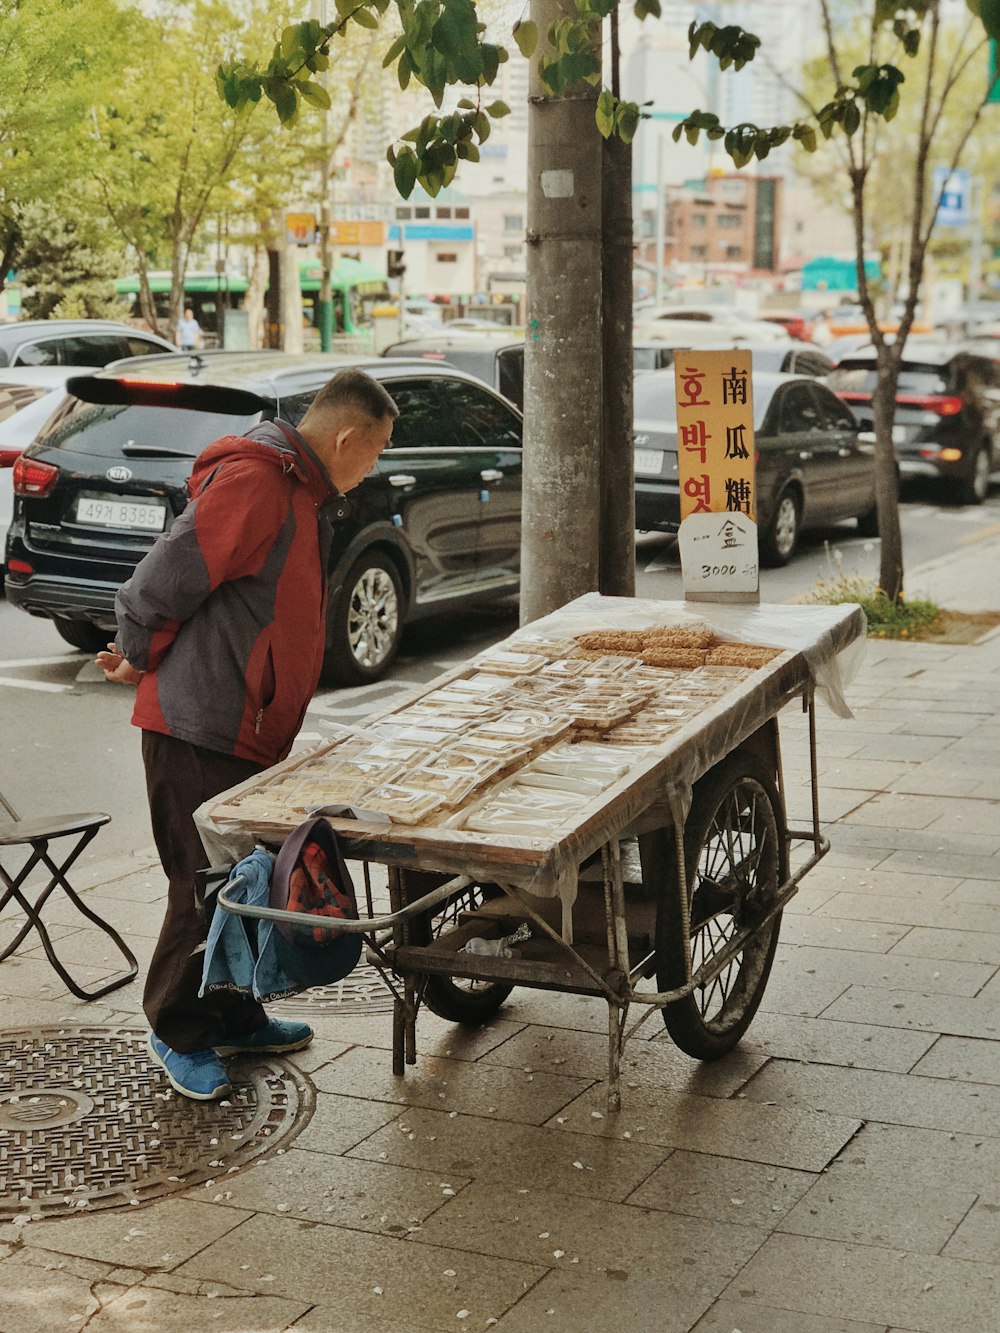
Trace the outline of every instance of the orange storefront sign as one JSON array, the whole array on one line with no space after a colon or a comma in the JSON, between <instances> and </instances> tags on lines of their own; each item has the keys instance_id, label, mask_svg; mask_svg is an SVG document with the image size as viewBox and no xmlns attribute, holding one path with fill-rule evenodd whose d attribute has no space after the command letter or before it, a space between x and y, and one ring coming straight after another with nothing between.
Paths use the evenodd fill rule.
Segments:
<instances>
[{"instance_id":1,"label":"orange storefront sign","mask_svg":"<svg viewBox=\"0 0 1000 1333\"><path fill-rule=\"evenodd\" d=\"M386 241L386 223L382 221L364 220L335 220L330 225L330 237L333 244L339 246L382 246Z\"/></svg>"}]
</instances>

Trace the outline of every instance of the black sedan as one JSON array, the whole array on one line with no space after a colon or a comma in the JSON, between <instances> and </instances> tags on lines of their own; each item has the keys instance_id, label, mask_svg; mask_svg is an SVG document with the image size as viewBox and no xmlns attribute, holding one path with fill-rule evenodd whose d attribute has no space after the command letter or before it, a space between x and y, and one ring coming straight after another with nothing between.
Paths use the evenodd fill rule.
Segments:
<instances>
[{"instance_id":1,"label":"black sedan","mask_svg":"<svg viewBox=\"0 0 1000 1333\"><path fill-rule=\"evenodd\" d=\"M359 685L382 677L396 652L405 622L517 593L519 581L521 481L521 419L494 390L456 369L415 361L254 353L211 352L143 359L68 381L69 397L14 466L15 507L7 544L7 599L31 614L49 618L66 641L88 652L104 645L115 624L114 594L152 544L184 508L193 460L208 443L226 434L239 434L266 417L297 423L321 386L342 366L360 366L383 383L401 410L390 444L371 474L349 497L350 517L337 525L331 566L325 673L330 682Z\"/></svg>"},{"instance_id":2,"label":"black sedan","mask_svg":"<svg viewBox=\"0 0 1000 1333\"><path fill-rule=\"evenodd\" d=\"M859 439L859 424L850 409L814 377L759 372L752 379L756 452L756 510L762 562L775 566L786 564L796 549L801 531L854 518L862 535L877 536L873 450ZM636 525L641 530L677 531L680 511L674 373L672 369L636 376L634 436L636 485Z\"/></svg>"}]
</instances>

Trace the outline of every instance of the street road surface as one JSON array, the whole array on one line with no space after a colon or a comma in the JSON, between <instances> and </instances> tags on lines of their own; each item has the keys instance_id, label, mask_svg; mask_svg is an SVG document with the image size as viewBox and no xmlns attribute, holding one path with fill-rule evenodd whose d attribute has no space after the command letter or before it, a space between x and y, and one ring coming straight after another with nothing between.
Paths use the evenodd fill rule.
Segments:
<instances>
[{"instance_id":1,"label":"street road surface","mask_svg":"<svg viewBox=\"0 0 1000 1333\"><path fill-rule=\"evenodd\" d=\"M37 810L55 814L103 809L114 816L89 848L89 860L102 861L151 846L137 731L130 726L131 689L107 684L90 658L67 647L47 621L34 619L0 600L0 787L23 816ZM337 723L352 723L512 632L517 626L516 607L509 605L418 625L406 633L402 652L389 677L379 684L346 690L320 690L312 702L299 741L304 745L330 734ZM912 494L901 507L908 596L920 596L919 566L1000 530L1000 488L996 488L986 506L943 507ZM878 543L858 538L851 523L805 538L802 550L785 569L762 571L761 600L775 602L796 600L814 589L819 580L839 577L830 552L837 552L844 574L878 575ZM637 541L637 595L678 600L681 596L680 568L673 539L641 534Z\"/></svg>"}]
</instances>

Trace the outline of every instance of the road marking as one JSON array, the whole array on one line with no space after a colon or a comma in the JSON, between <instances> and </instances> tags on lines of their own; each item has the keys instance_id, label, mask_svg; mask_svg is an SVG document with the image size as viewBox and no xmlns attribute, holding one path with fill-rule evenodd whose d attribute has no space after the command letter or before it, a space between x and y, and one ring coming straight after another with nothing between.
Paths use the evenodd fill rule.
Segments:
<instances>
[{"instance_id":1,"label":"road marking","mask_svg":"<svg viewBox=\"0 0 1000 1333\"><path fill-rule=\"evenodd\" d=\"M994 523L977 532L964 535L956 539L956 545L964 545L979 541L995 536L1000 535L1000 523Z\"/></svg>"},{"instance_id":2,"label":"road marking","mask_svg":"<svg viewBox=\"0 0 1000 1333\"><path fill-rule=\"evenodd\" d=\"M0 677L0 686L26 689L44 692L73 692L73 685L63 685L45 682L34 682L23 680Z\"/></svg>"},{"instance_id":3,"label":"road marking","mask_svg":"<svg viewBox=\"0 0 1000 1333\"><path fill-rule=\"evenodd\" d=\"M20 669L26 667L42 666L66 664L72 665L80 658L87 655L83 653L77 654L64 654L57 656L40 658L18 659L7 661L0 661L0 670Z\"/></svg>"}]
</instances>

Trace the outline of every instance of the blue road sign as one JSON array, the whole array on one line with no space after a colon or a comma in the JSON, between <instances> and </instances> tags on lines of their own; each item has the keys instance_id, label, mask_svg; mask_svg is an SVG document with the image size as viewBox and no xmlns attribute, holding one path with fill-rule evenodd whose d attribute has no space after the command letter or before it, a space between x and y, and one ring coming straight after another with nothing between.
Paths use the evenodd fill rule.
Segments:
<instances>
[{"instance_id":1,"label":"blue road sign","mask_svg":"<svg viewBox=\"0 0 1000 1333\"><path fill-rule=\"evenodd\" d=\"M935 167L933 174L933 185L934 197L939 199L935 221L938 226L967 226L971 220L972 175L968 170L960 169L950 170L946 167Z\"/></svg>"}]
</instances>

